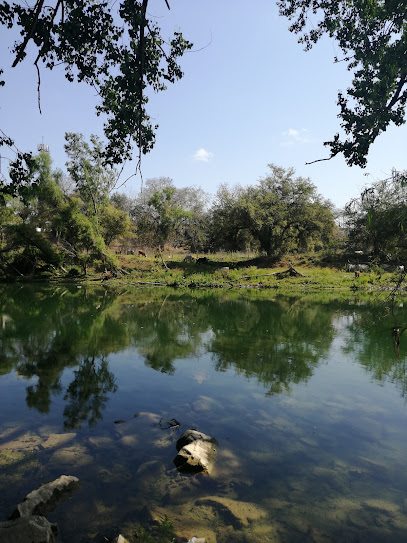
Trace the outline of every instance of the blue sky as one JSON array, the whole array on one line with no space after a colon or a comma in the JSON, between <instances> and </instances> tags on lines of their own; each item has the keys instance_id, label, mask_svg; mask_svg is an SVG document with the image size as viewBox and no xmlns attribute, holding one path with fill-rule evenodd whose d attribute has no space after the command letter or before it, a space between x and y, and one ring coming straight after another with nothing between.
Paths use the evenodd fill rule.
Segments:
<instances>
[{"instance_id":1,"label":"blue sky","mask_svg":"<svg viewBox=\"0 0 407 543\"><path fill-rule=\"evenodd\" d=\"M333 57L341 54L334 41L326 39L309 52L304 52L296 37L288 31L288 20L279 17L275 3L263 0L205 0L169 0L171 11L167 10L164 0L150 0L148 13L156 18L166 37L170 37L172 30L181 29L185 37L194 43L194 52L187 53L181 61L185 77L161 94L150 96L149 113L159 125L156 145L151 153L143 158L142 169L144 179L163 176L172 178L177 187L195 185L214 195L221 183L249 185L267 174L269 163L295 168L297 175L310 178L322 195L341 208L350 198L358 196L362 187L371 181L389 176L392 168L406 169L405 150L407 127L391 127L371 148L366 169L349 168L342 157L306 166L305 162L326 157L328 153L322 144L339 130L338 109L336 102L338 90L345 91L351 79L344 64L333 65ZM0 89L0 128L16 140L20 149L35 151L38 143L49 144L55 167L64 167L66 159L63 148L65 132L79 132L88 137L92 133L102 136L103 119L95 116L94 109L97 99L93 88L66 82L61 68L41 72L41 94L42 114L38 112L36 70L28 61L11 70L12 56L8 53L14 37L3 29L0 34L1 66L5 68L7 85ZM121 190L134 196L140 191L140 177L132 177ZM135 162L126 164L120 183L135 172ZM7 168L7 161L2 159L2 172ZM3 149L2 156L10 156Z\"/></svg>"}]
</instances>

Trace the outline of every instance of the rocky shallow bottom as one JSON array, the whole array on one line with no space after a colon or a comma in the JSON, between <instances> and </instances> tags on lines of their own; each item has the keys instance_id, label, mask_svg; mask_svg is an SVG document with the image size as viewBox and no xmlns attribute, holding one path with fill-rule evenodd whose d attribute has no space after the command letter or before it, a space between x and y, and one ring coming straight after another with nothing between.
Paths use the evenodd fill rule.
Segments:
<instances>
[{"instance_id":1,"label":"rocky shallow bottom","mask_svg":"<svg viewBox=\"0 0 407 543\"><path fill-rule=\"evenodd\" d=\"M59 525L58 541L79 543L105 541L122 533L130 543L143 540L139 528L141 523L148 526L170 518L177 541L187 541L195 537L204 537L207 543L286 542L328 543L351 541L367 542L402 541L407 531L407 500L403 492L393 491L391 495L369 496L368 488L372 479L385 479L388 467L368 458L360 458L352 465L333 460L330 467L313 467L305 480L289 474L272 482L265 495L259 496L256 479L226 443L220 442L212 474L181 474L173 463L179 435L170 428L164 432L160 426L160 416L152 413L138 413L134 420L113 422L110 435L98 435L97 430L87 435L76 432L59 433L55 428L44 427L28 432L17 426L0 432L0 520L7 520L15 506L34 488L63 474L76 476L83 482L79 490L46 518ZM367 487L363 499L353 490ZM259 461L262 453L252 454L253 462Z\"/></svg>"}]
</instances>

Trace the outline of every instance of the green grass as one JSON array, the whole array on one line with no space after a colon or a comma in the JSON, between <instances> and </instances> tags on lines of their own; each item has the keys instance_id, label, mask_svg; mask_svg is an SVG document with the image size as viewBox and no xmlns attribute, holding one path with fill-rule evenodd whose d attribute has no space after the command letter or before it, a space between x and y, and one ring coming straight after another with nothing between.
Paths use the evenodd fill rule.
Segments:
<instances>
[{"instance_id":1,"label":"green grass","mask_svg":"<svg viewBox=\"0 0 407 543\"><path fill-rule=\"evenodd\" d=\"M203 264L184 262L185 252L173 252L169 259L167 250L165 255L168 269L164 267L160 258L156 258L152 255L145 258L135 255L119 255L119 266L122 271L120 277L109 278L95 268L86 276L73 277L71 273L42 278L48 280L86 281L101 282L104 278L103 284L125 284L137 286L159 285L178 288L213 289L228 289L277 290L282 292L299 291L305 292L326 290L339 291L355 291L364 292L389 290L395 285L395 275L381 272L378 268L369 272L361 272L359 277L345 270L345 265L337 259L326 259L323 254L288 255L277 262L264 256L255 257L249 253L219 253L207 255L209 262ZM280 274L289 268L290 261L301 275L294 277L286 277Z\"/></svg>"},{"instance_id":2,"label":"green grass","mask_svg":"<svg viewBox=\"0 0 407 543\"><path fill-rule=\"evenodd\" d=\"M183 261L184 254L176 254L166 262L169 269L165 269L160 260L151 257L143 260L126 256L121 259L121 266L130 273L122 278L124 282L133 284L154 283L180 288L245 288L291 290L301 290L305 291L327 289L361 290L368 291L391 287L392 274L375 272L361 273L359 278L340 267L322 267L314 256L296 257L293 263L295 268L302 276L286 277L272 274L280 274L288 269L290 257L264 266L265 257L252 260L256 265L247 260L247 254L227 253L218 253L213 255L208 255L208 264L187 263Z\"/></svg>"}]
</instances>

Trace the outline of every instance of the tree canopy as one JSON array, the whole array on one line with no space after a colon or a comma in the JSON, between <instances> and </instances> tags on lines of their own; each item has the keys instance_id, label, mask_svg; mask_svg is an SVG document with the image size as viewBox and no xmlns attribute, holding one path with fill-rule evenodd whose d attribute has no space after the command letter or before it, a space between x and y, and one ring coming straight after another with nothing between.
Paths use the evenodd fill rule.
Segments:
<instances>
[{"instance_id":1,"label":"tree canopy","mask_svg":"<svg viewBox=\"0 0 407 543\"><path fill-rule=\"evenodd\" d=\"M296 176L293 168L285 169L270 163L270 174L259 181L258 185L245 187L236 187L230 191L226 186L220 188L212 213L212 242L215 248L225 247L231 249L242 249L244 245L263 250L270 256L278 257L289 250L302 250L312 248L319 242L328 245L333 236L335 226L330 202L325 201L317 194L315 186L307 179Z\"/></svg>"},{"instance_id":2,"label":"tree canopy","mask_svg":"<svg viewBox=\"0 0 407 543\"><path fill-rule=\"evenodd\" d=\"M332 140L324 143L330 150L330 159L342 152L348 165L366 166L367 156L370 146L380 134L386 130L391 123L399 126L405 122L405 107L407 99L407 0L402 0L277 0L281 15L287 16L292 23L289 30L300 35L299 39L307 51L325 35L335 39L343 54L343 58L335 58L335 62L346 61L348 70L353 71L353 80L345 95L340 91L338 95L339 116L345 136L343 140L338 132Z\"/></svg>"},{"instance_id":3,"label":"tree canopy","mask_svg":"<svg viewBox=\"0 0 407 543\"><path fill-rule=\"evenodd\" d=\"M66 133L65 136L66 143L64 148L70 160L66 164L69 173L82 199L86 203L87 209L87 214L94 217L97 224L101 210L106 204L108 196L115 184L117 177L117 172L112 168L103 164L103 146L98 137L91 134L91 146L86 142L81 134L70 133Z\"/></svg>"},{"instance_id":4,"label":"tree canopy","mask_svg":"<svg viewBox=\"0 0 407 543\"><path fill-rule=\"evenodd\" d=\"M144 189L134 200L130 208L130 215L135 224L138 238L146 245L163 245L163 240L177 246L188 245L192 251L206 250L207 246L207 206L210 198L201 188L191 187L176 188L172 179L165 177L147 179ZM117 201L118 197L113 194L112 201Z\"/></svg>"},{"instance_id":5,"label":"tree canopy","mask_svg":"<svg viewBox=\"0 0 407 543\"><path fill-rule=\"evenodd\" d=\"M155 129L146 108L148 102L147 87L156 92L165 90L168 82L173 83L183 75L177 59L193 46L177 30L169 41L164 39L156 22L147 15L148 0L137 1L123 0L118 4L105 1L95 2L88 0L56 0L46 3L42 0L37 0L34 6L0 0L0 25L18 30L21 36L12 49L14 67L25 60L29 46L35 50L34 64L38 73L38 102L40 108L40 70L44 68L51 70L59 64L64 65L66 78L70 81L84 82L95 88L99 97L96 113L105 115L104 131L107 141L104 156L104 162L111 165L120 164L130 158L134 143L139 149L139 159L153 147L155 139ZM20 152L11 137L0 131L0 148L3 144L16 152L15 175L8 187L8 193L14 195L14 188L23 182L30 167L30 154ZM0 86L5 85L4 70L0 68ZM2 191L6 188L0 185Z\"/></svg>"},{"instance_id":6,"label":"tree canopy","mask_svg":"<svg viewBox=\"0 0 407 543\"><path fill-rule=\"evenodd\" d=\"M95 2L88 0L53 0L49 3L37 0L34 6L0 0L0 25L17 30L21 35L12 48L13 68L26 59L28 50L34 51L34 65L38 72L38 101L40 106L40 69L52 69L61 63L65 68L65 76L70 81L83 82L95 87L99 100L96 109L97 114L105 116L104 132L107 140L103 161L112 165L121 163L131 157L133 145L137 145L140 160L142 155L149 152L154 145L156 128L147 111L148 97L147 88L157 92L165 89L168 82L173 83L183 75L178 60L193 45L176 30L170 40L164 39L161 29L147 11L149 0L121 0L118 4L105 1ZM343 55L335 58L336 62L346 62L348 69L354 74L352 84L345 93L338 92L339 116L344 137L339 133L324 143L330 150L329 159L341 153L348 164L365 167L370 146L392 123L398 126L405 122L405 108L407 97L407 42L405 34L407 7L406 0L276 0L281 14L291 21L290 30L300 35L299 40L308 50L326 34L336 41ZM0 144L12 148L17 155L11 184L0 189L12 195L14 186L23 183L30 168L30 154L19 152L11 137L0 131ZM5 84L3 71L0 66L0 86ZM169 8L168 0L163 0Z\"/></svg>"},{"instance_id":7,"label":"tree canopy","mask_svg":"<svg viewBox=\"0 0 407 543\"><path fill-rule=\"evenodd\" d=\"M30 175L27 184L19 187L14 198L10 195L4 195L5 206L0 206L0 249L6 268L2 267L3 271L11 269L20 274L34 272L37 267L57 267L68 262L80 265L85 273L90 262L98 260L105 266L115 268L114 258L106 253L106 247L116 240L124 238L133 238L133 227L128 213L117 208L109 200L108 195L114 179L114 171L101 165L102 148L99 140L92 135L90 146L80 134L67 133L66 137L67 143L65 147L69 160L67 164L71 177L72 190L67 194L63 192L59 182L66 183L60 170L52 171L52 157L46 152L41 152L31 158Z\"/></svg>"}]
</instances>

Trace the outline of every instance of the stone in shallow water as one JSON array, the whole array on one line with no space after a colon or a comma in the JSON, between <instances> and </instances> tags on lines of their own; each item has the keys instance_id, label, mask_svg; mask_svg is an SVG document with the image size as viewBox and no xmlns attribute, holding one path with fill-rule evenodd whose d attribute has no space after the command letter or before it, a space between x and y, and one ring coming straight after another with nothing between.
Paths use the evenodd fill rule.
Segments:
<instances>
[{"instance_id":1,"label":"stone in shallow water","mask_svg":"<svg viewBox=\"0 0 407 543\"><path fill-rule=\"evenodd\" d=\"M28 517L32 515L45 515L51 511L62 502L69 498L79 488L80 484L79 479L73 476L67 476L64 475L53 481L42 485L27 495L22 503L18 505L10 517L10 519L15 519L21 517Z\"/></svg>"},{"instance_id":2,"label":"stone in shallow water","mask_svg":"<svg viewBox=\"0 0 407 543\"><path fill-rule=\"evenodd\" d=\"M10 441L5 441L0 444L0 450L26 451L31 451L35 450L41 442L41 437L37 435L28 432L22 435L17 439Z\"/></svg>"},{"instance_id":3,"label":"stone in shallow water","mask_svg":"<svg viewBox=\"0 0 407 543\"><path fill-rule=\"evenodd\" d=\"M251 523L267 517L268 514L266 510L254 503L235 500L233 499L214 496L208 496L206 497L200 498L195 502L197 506L208 505L214 509L220 517L224 518L225 522L230 524L235 527L239 528L246 527Z\"/></svg>"},{"instance_id":4,"label":"stone in shallow water","mask_svg":"<svg viewBox=\"0 0 407 543\"><path fill-rule=\"evenodd\" d=\"M93 457L87 453L87 449L81 446L72 446L63 449L59 449L54 452L48 462L48 466L56 467L61 469L66 468L70 469L85 466L93 463Z\"/></svg>"},{"instance_id":5,"label":"stone in shallow water","mask_svg":"<svg viewBox=\"0 0 407 543\"><path fill-rule=\"evenodd\" d=\"M41 445L42 448L47 449L58 447L62 446L76 438L77 433L54 434L49 435L46 440Z\"/></svg>"},{"instance_id":6,"label":"stone in shallow water","mask_svg":"<svg viewBox=\"0 0 407 543\"><path fill-rule=\"evenodd\" d=\"M194 442L182 447L174 459L174 463L180 471L187 473L194 473L205 472L210 474L212 472L216 454L216 450L212 443L199 441Z\"/></svg>"},{"instance_id":7,"label":"stone in shallow water","mask_svg":"<svg viewBox=\"0 0 407 543\"><path fill-rule=\"evenodd\" d=\"M196 473L203 472L210 473L212 472L216 454L216 447L217 443L215 439L195 430L187 430L178 440L176 446L178 453L174 459L174 463L180 471L188 473Z\"/></svg>"},{"instance_id":8,"label":"stone in shallow water","mask_svg":"<svg viewBox=\"0 0 407 543\"><path fill-rule=\"evenodd\" d=\"M217 518L208 517L204 507L197 507L189 503L185 503L174 507L172 506L163 508L155 506L151 506L148 510L148 515L152 521L160 522L167 514L173 523L175 536L183 541L187 541L197 536L205 538L206 543L217 543L216 533L210 529L210 525L216 526Z\"/></svg>"},{"instance_id":9,"label":"stone in shallow water","mask_svg":"<svg viewBox=\"0 0 407 543\"><path fill-rule=\"evenodd\" d=\"M32 516L28 517L24 517L0 523L0 543L55 543L55 536L58 532L58 528L55 524L51 524L45 517L39 516Z\"/></svg>"}]
</instances>

